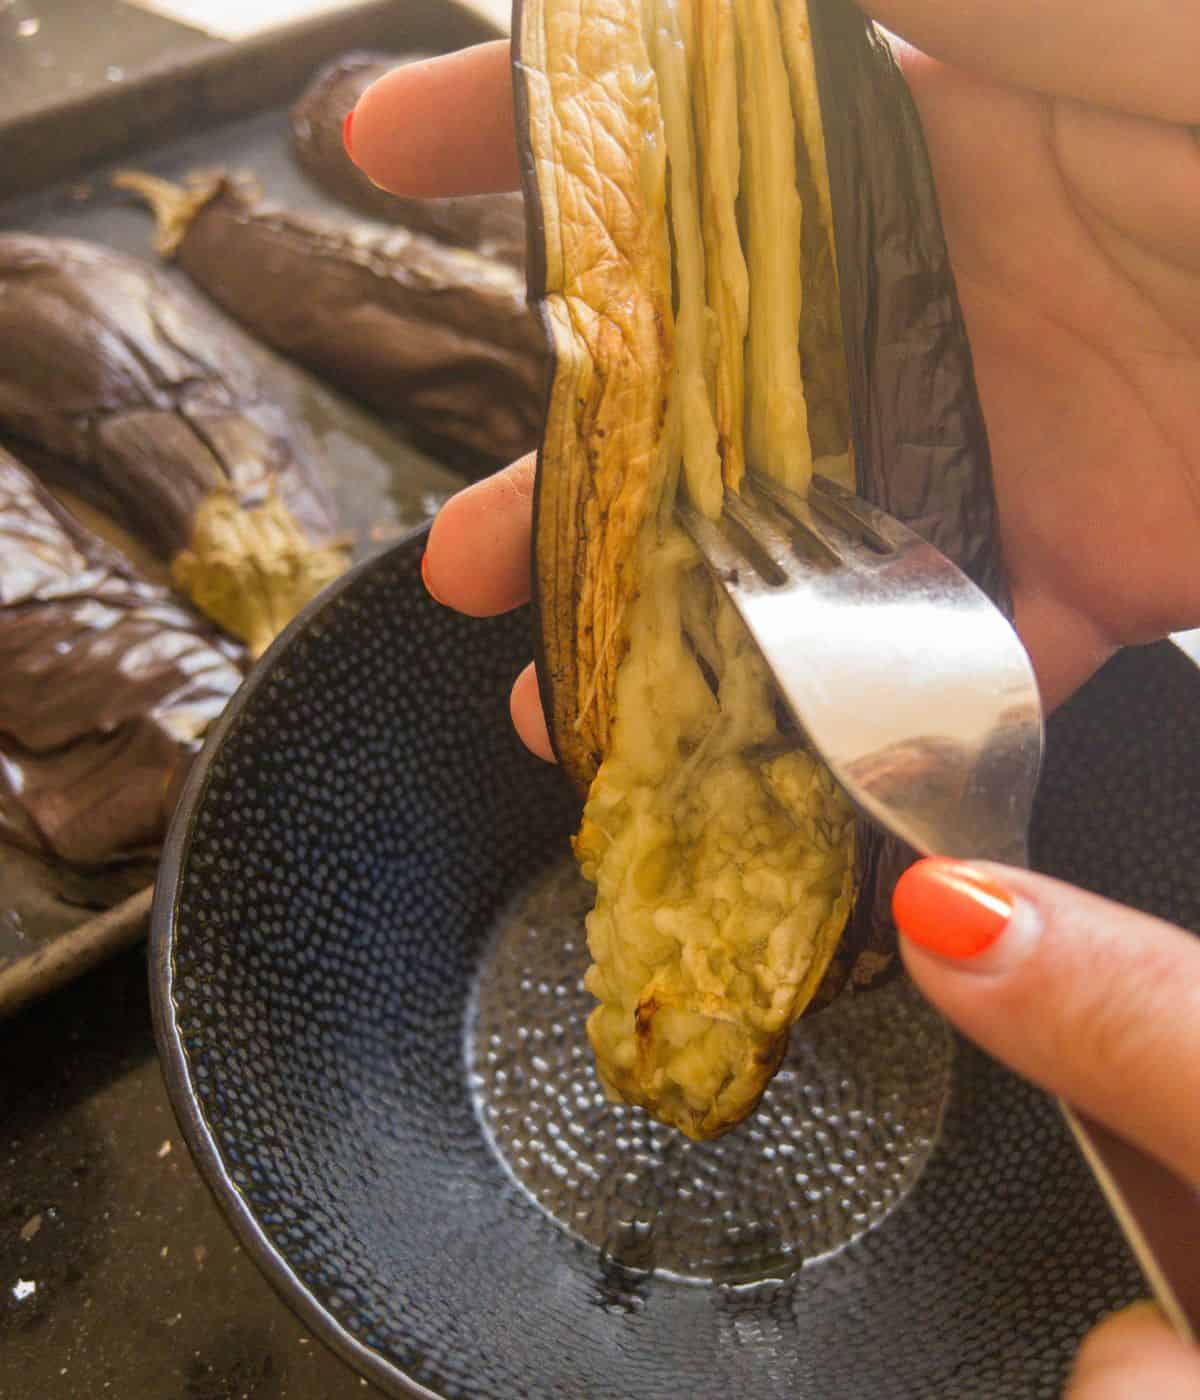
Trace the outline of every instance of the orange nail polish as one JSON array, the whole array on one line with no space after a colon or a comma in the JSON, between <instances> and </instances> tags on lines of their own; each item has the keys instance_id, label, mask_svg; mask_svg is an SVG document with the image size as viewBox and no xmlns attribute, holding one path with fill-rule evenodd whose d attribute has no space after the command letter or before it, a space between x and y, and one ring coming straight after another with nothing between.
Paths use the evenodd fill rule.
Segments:
<instances>
[{"instance_id":1,"label":"orange nail polish","mask_svg":"<svg viewBox=\"0 0 1200 1400\"><path fill-rule=\"evenodd\" d=\"M346 152L353 160L353 153L351 141L352 127L354 112L352 107L347 113L344 120L342 133L343 139L343 145Z\"/></svg>"},{"instance_id":2,"label":"orange nail polish","mask_svg":"<svg viewBox=\"0 0 1200 1400\"><path fill-rule=\"evenodd\" d=\"M427 561L427 555L423 554L421 560L420 569L422 581L431 598L435 601L444 606L443 600L439 597L431 584L429 577Z\"/></svg>"},{"instance_id":3,"label":"orange nail polish","mask_svg":"<svg viewBox=\"0 0 1200 1400\"><path fill-rule=\"evenodd\" d=\"M902 934L916 944L949 959L961 960L976 957L992 946L1012 920L1015 899L1001 884L965 863L931 856L916 863L903 874L895 889L892 902L894 918Z\"/></svg>"}]
</instances>

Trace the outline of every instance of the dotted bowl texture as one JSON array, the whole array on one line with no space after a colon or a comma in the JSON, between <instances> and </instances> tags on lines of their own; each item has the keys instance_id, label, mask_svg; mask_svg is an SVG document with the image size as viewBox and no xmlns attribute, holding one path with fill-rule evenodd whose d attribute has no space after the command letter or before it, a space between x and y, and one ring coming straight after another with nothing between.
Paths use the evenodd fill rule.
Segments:
<instances>
[{"instance_id":1,"label":"dotted bowl texture","mask_svg":"<svg viewBox=\"0 0 1200 1400\"><path fill-rule=\"evenodd\" d=\"M167 847L153 921L152 973L158 1033L170 1091L190 1146L242 1241L307 1325L389 1394L490 1397L744 1397L821 1400L1057 1397L1078 1338L1102 1313L1142 1292L1141 1280L1051 1104L970 1048L925 1029L939 1104L935 1123L918 1081L913 1122L883 1081L861 1091L824 1067L833 1109L794 1077L775 1086L765 1113L834 1118L802 1139L830 1144L816 1208L836 1216L855 1109L838 1095L869 1098L893 1116L868 1139L916 1153L920 1169L889 1175L876 1204L846 1205L861 1227L833 1250L788 1254L768 1230L761 1261L708 1177L691 1193L707 1213L693 1237L671 1201L666 1270L654 1252L663 1163L693 1162L639 1116L592 1101L579 1057L563 1051L558 1091L586 1102L587 1133L574 1155L547 1146L560 1118L540 1079L515 1086L486 1067L525 1064L520 1038L567 1044L575 996L528 996L529 1019L503 1014L496 988L538 987L536 939L508 955L496 938L504 917L560 871L577 809L559 774L526 755L510 733L506 692L530 651L528 615L471 621L434 605L420 583L421 534L352 571L290 627L239 693L196 764ZM1171 647L1127 653L1051 723L1047 774L1035 832L1039 864L1196 926L1197 672ZM763 1151L782 1145L775 1128L754 1119L720 1145L734 1205L743 1175L761 1221L770 1222L775 1182L803 1246L805 1185ZM555 1175L577 1157L590 1163L584 1199ZM887 1046L886 1016L856 1022ZM612 1231L594 1214L605 1200L619 1213ZM742 1153L746 1172L728 1171L728 1153ZM545 983L561 975L549 949Z\"/></svg>"}]
</instances>

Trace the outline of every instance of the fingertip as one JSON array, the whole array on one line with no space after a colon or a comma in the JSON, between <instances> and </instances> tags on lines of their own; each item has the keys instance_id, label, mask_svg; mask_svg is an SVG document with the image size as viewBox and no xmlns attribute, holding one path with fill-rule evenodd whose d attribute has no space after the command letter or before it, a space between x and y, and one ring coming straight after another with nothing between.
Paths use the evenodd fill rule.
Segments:
<instances>
[{"instance_id":1,"label":"fingertip","mask_svg":"<svg viewBox=\"0 0 1200 1400\"><path fill-rule=\"evenodd\" d=\"M941 857L925 857L904 871L893 892L892 907L906 968L923 993L953 1019L965 1011L971 1024L982 980L1011 978L1036 954L1044 924L1035 904L1013 892L1002 867L984 867Z\"/></svg>"},{"instance_id":2,"label":"fingertip","mask_svg":"<svg viewBox=\"0 0 1200 1400\"><path fill-rule=\"evenodd\" d=\"M1143 1300L1108 1316L1087 1336L1079 1350L1064 1400L1127 1400L1130 1396L1153 1395L1158 1400L1180 1400L1200 1394L1200 1351L1179 1337L1171 1328L1156 1305Z\"/></svg>"},{"instance_id":3,"label":"fingertip","mask_svg":"<svg viewBox=\"0 0 1200 1400\"><path fill-rule=\"evenodd\" d=\"M344 135L352 134L353 148L346 147L355 163L375 184L393 193L413 197L435 197L516 190L520 182L513 111L509 47L507 41L498 41L404 65L376 80L360 97Z\"/></svg>"},{"instance_id":4,"label":"fingertip","mask_svg":"<svg viewBox=\"0 0 1200 1400\"><path fill-rule=\"evenodd\" d=\"M443 606L447 606L444 599L440 596L430 577L428 551L421 556L420 571L423 584L428 594L434 601Z\"/></svg>"},{"instance_id":5,"label":"fingertip","mask_svg":"<svg viewBox=\"0 0 1200 1400\"><path fill-rule=\"evenodd\" d=\"M523 743L535 756L549 763L557 762L550 738L541 701L535 667L532 662L522 670L514 684L510 698L510 711L514 726Z\"/></svg>"},{"instance_id":6,"label":"fingertip","mask_svg":"<svg viewBox=\"0 0 1200 1400\"><path fill-rule=\"evenodd\" d=\"M472 616L492 616L528 602L531 589L530 532L535 460L531 455L457 493L441 508L432 525L421 569L426 587L438 602Z\"/></svg>"}]
</instances>

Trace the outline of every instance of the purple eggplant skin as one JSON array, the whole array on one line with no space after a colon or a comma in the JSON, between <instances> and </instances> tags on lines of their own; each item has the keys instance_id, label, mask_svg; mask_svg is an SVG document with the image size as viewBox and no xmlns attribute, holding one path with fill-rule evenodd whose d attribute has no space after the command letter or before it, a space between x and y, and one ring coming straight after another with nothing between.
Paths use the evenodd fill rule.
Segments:
<instances>
[{"instance_id":1,"label":"purple eggplant skin","mask_svg":"<svg viewBox=\"0 0 1200 1400\"><path fill-rule=\"evenodd\" d=\"M80 524L12 455L0 449L0 720L0 839L75 866L92 867L145 854L161 842L178 788L207 725L218 716L241 683L247 655L174 598L166 588L140 577L124 557Z\"/></svg>"},{"instance_id":2,"label":"purple eggplant skin","mask_svg":"<svg viewBox=\"0 0 1200 1400\"><path fill-rule=\"evenodd\" d=\"M311 434L274 400L258 362L242 349L210 306L167 278L162 270L109 249L83 242L14 233L0 236L0 437L52 484L66 488L125 527L154 554L168 562L190 543L198 507L217 491L230 491L240 503L255 503L274 491L307 535L321 541L335 534L334 510L316 470L317 448Z\"/></svg>"},{"instance_id":3,"label":"purple eggplant skin","mask_svg":"<svg viewBox=\"0 0 1200 1400\"><path fill-rule=\"evenodd\" d=\"M524 270L526 247L525 218L521 196L515 192L438 199L398 197L378 187L348 158L342 136L346 118L368 86L395 69L432 56L424 53L392 54L356 51L337 58L319 70L290 111L291 148L296 161L316 185L335 200L375 220L394 223L452 245L470 248Z\"/></svg>"},{"instance_id":4,"label":"purple eggplant skin","mask_svg":"<svg viewBox=\"0 0 1200 1400\"><path fill-rule=\"evenodd\" d=\"M336 225L260 202L250 181L197 175L185 188L133 172L121 172L114 181L149 200L159 221L159 249L255 337L356 397L472 475L501 464L538 447L544 408L546 345L538 321L526 301L523 278L506 264L396 228Z\"/></svg>"}]
</instances>

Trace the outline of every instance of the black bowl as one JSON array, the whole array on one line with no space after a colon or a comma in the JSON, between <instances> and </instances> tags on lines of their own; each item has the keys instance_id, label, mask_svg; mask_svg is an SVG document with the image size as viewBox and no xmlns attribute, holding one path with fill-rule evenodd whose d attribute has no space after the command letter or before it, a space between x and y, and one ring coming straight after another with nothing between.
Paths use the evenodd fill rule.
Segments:
<instances>
[{"instance_id":1,"label":"black bowl","mask_svg":"<svg viewBox=\"0 0 1200 1400\"><path fill-rule=\"evenodd\" d=\"M1094 1319L1142 1291L1138 1275L1051 1104L948 1033L903 984L842 1002L801 1025L787 1064L755 1117L719 1143L692 1146L634 1112L602 1103L583 1034L581 895L566 850L577 808L559 773L526 755L510 732L506 691L530 650L527 616L469 621L430 602L419 580L422 534L350 572L288 629L232 704L197 763L168 841L152 924L156 1022L168 1085L188 1143L245 1247L310 1328L389 1394L488 1397L1021 1397L1057 1395L1076 1342ZM1110 723L1111 698L1079 703L1052 731L1041 842L1051 866L1179 918L1195 912L1195 865L1155 847L1173 774L1162 773L1136 824L1114 809L1104 774L1119 739L1124 773L1164 759L1131 743L1129 707L1144 706L1170 728L1160 687L1184 717L1197 711L1189 663L1155 650L1131 681L1116 677L1126 717ZM1177 780L1196 790L1195 761Z\"/></svg>"}]
</instances>

